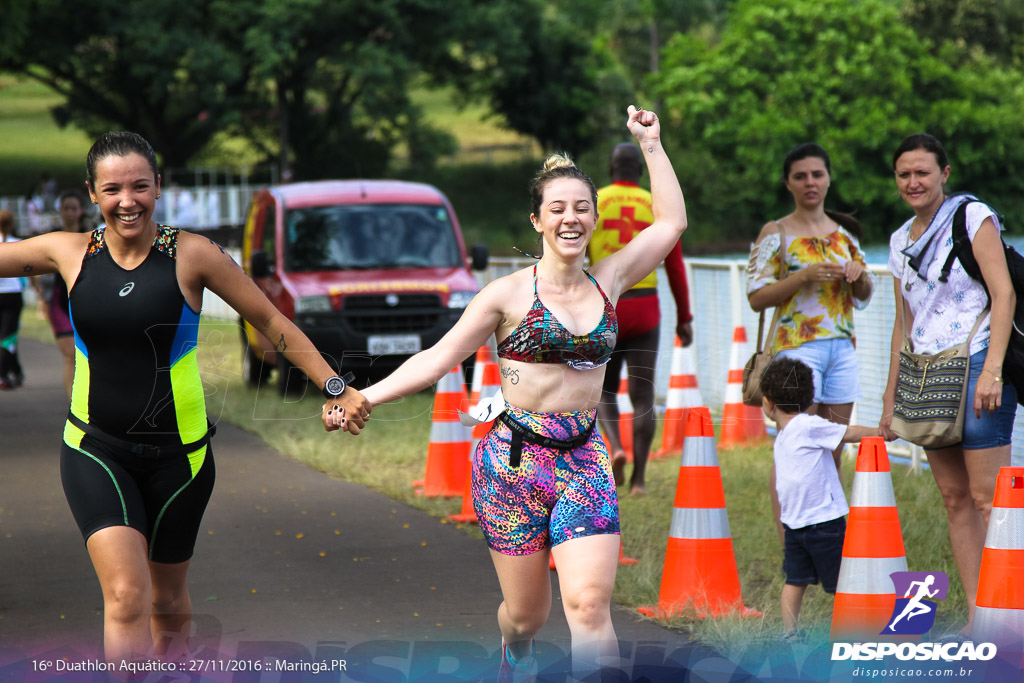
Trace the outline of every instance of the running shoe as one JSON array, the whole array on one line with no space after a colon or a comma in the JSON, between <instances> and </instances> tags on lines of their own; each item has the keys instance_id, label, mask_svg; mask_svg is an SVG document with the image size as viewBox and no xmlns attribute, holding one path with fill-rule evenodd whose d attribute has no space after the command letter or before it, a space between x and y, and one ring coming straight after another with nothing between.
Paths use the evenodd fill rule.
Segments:
<instances>
[{"instance_id":1,"label":"running shoe","mask_svg":"<svg viewBox=\"0 0 1024 683\"><path fill-rule=\"evenodd\" d=\"M536 657L535 641L531 640L531 652L528 658L514 664L509 661L507 643L502 639L502 654L498 672L497 683L528 683L536 680L538 668Z\"/></svg>"}]
</instances>

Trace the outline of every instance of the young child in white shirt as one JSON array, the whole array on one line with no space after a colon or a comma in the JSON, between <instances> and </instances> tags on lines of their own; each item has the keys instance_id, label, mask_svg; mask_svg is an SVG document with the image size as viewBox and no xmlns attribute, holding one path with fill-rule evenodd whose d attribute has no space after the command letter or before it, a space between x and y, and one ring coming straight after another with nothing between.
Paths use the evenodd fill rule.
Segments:
<instances>
[{"instance_id":1,"label":"young child in white shirt","mask_svg":"<svg viewBox=\"0 0 1024 683\"><path fill-rule=\"evenodd\" d=\"M781 598L785 640L802 637L797 625L804 594L808 585L820 583L825 592L832 594L836 591L846 527L845 516L849 511L832 453L842 443L856 443L865 437L878 435L878 428L836 424L807 412L813 404L814 383L811 369L799 360L778 357L764 373L761 386L764 395L762 406L765 415L776 422L778 431L774 444L777 489L785 538L783 568L786 578Z\"/></svg>"}]
</instances>

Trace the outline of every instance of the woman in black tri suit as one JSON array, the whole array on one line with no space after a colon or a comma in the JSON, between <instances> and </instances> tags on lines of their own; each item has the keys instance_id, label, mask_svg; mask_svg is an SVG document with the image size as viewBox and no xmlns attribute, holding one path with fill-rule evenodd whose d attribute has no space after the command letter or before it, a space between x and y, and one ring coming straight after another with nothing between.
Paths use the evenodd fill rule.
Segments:
<instances>
[{"instance_id":1,"label":"woman in black tri suit","mask_svg":"<svg viewBox=\"0 0 1024 683\"><path fill-rule=\"evenodd\" d=\"M217 294L277 345L287 358L321 387L329 383L336 396L324 405L322 420L328 430L343 428L357 435L370 409L360 393L343 385L310 342L292 323L282 316L223 249L209 239L155 223L152 218L161 187L155 155L149 143L134 133L110 132L91 147L86 161L88 194L99 207L106 224L89 233L56 232L0 247L0 277L57 272L68 284L76 363L70 410L63 434L61 473L67 499L83 535L104 595L104 650L109 661L185 653L192 608L185 580L200 522L214 483L214 467L203 392L197 361L197 331L204 287Z\"/></svg>"}]
</instances>

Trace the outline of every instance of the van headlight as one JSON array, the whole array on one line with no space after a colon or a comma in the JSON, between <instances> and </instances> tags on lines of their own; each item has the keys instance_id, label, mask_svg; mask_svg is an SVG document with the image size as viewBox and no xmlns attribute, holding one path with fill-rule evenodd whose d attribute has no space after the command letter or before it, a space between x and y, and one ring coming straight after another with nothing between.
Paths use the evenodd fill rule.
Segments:
<instances>
[{"instance_id":1,"label":"van headlight","mask_svg":"<svg viewBox=\"0 0 1024 683\"><path fill-rule=\"evenodd\" d=\"M449 297L448 306L450 308L466 308L476 292L471 291L453 291Z\"/></svg>"},{"instance_id":2,"label":"van headlight","mask_svg":"<svg viewBox=\"0 0 1024 683\"><path fill-rule=\"evenodd\" d=\"M331 312L332 308L329 297L325 295L298 297L295 303L295 314L326 313Z\"/></svg>"}]
</instances>

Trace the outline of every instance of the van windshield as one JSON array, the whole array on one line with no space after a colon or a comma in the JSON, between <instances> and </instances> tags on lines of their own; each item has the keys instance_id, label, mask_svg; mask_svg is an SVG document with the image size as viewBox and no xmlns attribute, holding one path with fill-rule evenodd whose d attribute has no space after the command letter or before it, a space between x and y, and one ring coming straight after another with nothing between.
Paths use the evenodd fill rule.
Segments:
<instances>
[{"instance_id":1,"label":"van windshield","mask_svg":"<svg viewBox=\"0 0 1024 683\"><path fill-rule=\"evenodd\" d=\"M448 211L442 206L404 204L382 204L378 205L338 205L287 209L285 213L285 267L288 272L304 272L340 269L417 268L424 267L456 267L460 265L458 249Z\"/></svg>"}]
</instances>

